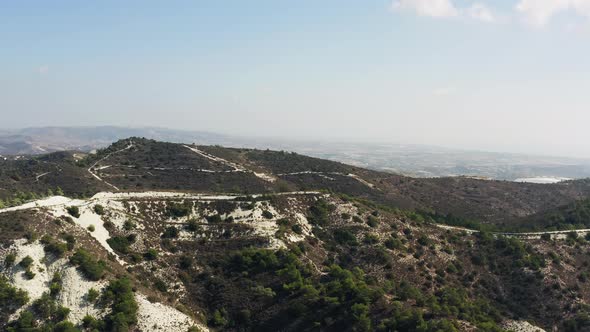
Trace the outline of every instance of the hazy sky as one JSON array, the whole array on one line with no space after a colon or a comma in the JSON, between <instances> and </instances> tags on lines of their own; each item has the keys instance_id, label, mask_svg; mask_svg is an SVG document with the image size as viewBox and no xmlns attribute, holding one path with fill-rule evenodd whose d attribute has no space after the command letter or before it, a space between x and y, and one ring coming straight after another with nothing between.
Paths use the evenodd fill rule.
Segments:
<instances>
[{"instance_id":1,"label":"hazy sky","mask_svg":"<svg viewBox=\"0 0 590 332\"><path fill-rule=\"evenodd\" d=\"M0 127L63 125L150 125L248 135L298 137L433 144L462 148L567 155L590 157L590 0L496 0L492 1L444 0L387 0L207 1L107 1L18 1L0 1Z\"/></svg>"}]
</instances>

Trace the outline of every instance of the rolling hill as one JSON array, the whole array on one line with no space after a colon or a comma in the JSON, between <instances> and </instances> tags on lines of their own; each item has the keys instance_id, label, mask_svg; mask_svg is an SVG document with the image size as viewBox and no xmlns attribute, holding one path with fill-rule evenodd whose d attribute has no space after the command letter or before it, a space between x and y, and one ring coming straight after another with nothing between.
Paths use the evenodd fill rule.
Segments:
<instances>
[{"instance_id":1,"label":"rolling hill","mask_svg":"<svg viewBox=\"0 0 590 332\"><path fill-rule=\"evenodd\" d=\"M589 242L585 238L588 229L570 233L529 233L556 225L543 222L543 214L568 213L590 195L590 181L582 180L543 185L459 178L419 179L361 168L287 152L176 144L134 137L119 141L95 153L65 152L0 160L0 325L10 331L38 330L161 331L490 331L534 329L582 331L590 328ZM499 231L528 231L527 235L507 234Z\"/></svg>"}]
</instances>

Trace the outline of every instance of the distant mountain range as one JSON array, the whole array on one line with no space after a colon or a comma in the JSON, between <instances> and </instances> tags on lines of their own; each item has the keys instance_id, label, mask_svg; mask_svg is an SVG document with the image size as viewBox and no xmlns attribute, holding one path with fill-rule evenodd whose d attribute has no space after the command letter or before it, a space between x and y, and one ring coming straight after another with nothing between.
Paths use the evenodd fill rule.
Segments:
<instances>
[{"instance_id":1,"label":"distant mountain range","mask_svg":"<svg viewBox=\"0 0 590 332\"><path fill-rule=\"evenodd\" d=\"M67 150L89 151L105 147L118 140L133 136L171 142L236 147L292 151L320 158L343 162L361 167L419 177L466 176L515 181L534 181L549 182L554 179L569 178L573 179L590 177L590 160L505 153L462 150L423 145L366 143L350 142L334 142L233 136L202 131L191 131L162 128L142 127L135 128L111 126L97 127L44 127L13 130L0 130L0 154L5 156L14 155L37 154Z\"/></svg>"}]
</instances>

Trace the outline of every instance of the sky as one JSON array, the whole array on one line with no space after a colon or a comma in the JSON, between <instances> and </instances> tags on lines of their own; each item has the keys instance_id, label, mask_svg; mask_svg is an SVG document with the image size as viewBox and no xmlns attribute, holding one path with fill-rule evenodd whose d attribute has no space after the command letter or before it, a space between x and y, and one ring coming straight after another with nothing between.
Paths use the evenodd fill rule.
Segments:
<instances>
[{"instance_id":1,"label":"sky","mask_svg":"<svg viewBox=\"0 0 590 332\"><path fill-rule=\"evenodd\" d=\"M479 150L590 157L590 0L398 0L198 1L118 1L20 1L0 1L0 128L43 126L93 126L98 125L155 126L253 136L313 139L424 144Z\"/></svg>"}]
</instances>

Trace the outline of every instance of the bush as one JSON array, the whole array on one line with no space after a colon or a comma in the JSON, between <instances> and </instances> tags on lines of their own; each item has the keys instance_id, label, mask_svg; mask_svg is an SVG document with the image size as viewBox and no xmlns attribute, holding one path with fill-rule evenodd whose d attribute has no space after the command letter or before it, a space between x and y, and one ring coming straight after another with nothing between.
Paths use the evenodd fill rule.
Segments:
<instances>
[{"instance_id":1,"label":"bush","mask_svg":"<svg viewBox=\"0 0 590 332\"><path fill-rule=\"evenodd\" d=\"M66 210L71 216L75 218L79 218L80 216L79 208L76 206L69 206L71 207L67 207Z\"/></svg>"},{"instance_id":2,"label":"bush","mask_svg":"<svg viewBox=\"0 0 590 332\"><path fill-rule=\"evenodd\" d=\"M186 201L182 203L170 202L168 202L166 210L166 214L170 217L174 218L174 219L188 216L192 213L193 207L193 203L190 201Z\"/></svg>"},{"instance_id":3,"label":"bush","mask_svg":"<svg viewBox=\"0 0 590 332\"><path fill-rule=\"evenodd\" d=\"M27 268L24 274L27 279L30 280L34 279L36 275L32 270L28 268L28 270Z\"/></svg>"},{"instance_id":4,"label":"bush","mask_svg":"<svg viewBox=\"0 0 590 332\"><path fill-rule=\"evenodd\" d=\"M83 273L86 278L93 281L97 281L101 279L104 273L106 266L105 262L101 261L102 260L96 261L89 252L83 249L78 249L76 253L72 256L70 260L72 264L77 265L79 270Z\"/></svg>"},{"instance_id":5,"label":"bush","mask_svg":"<svg viewBox=\"0 0 590 332\"><path fill-rule=\"evenodd\" d=\"M55 240L49 236L46 235L42 237L41 242L44 246L44 252L52 254L59 258L63 257L68 248L66 244Z\"/></svg>"},{"instance_id":6,"label":"bush","mask_svg":"<svg viewBox=\"0 0 590 332\"><path fill-rule=\"evenodd\" d=\"M157 259L158 255L158 251L156 249L150 248L143 255L146 260L152 261L156 259Z\"/></svg>"},{"instance_id":7,"label":"bush","mask_svg":"<svg viewBox=\"0 0 590 332\"><path fill-rule=\"evenodd\" d=\"M262 217L266 219L272 219L274 216L270 211L266 210L265 209L262 213Z\"/></svg>"},{"instance_id":8,"label":"bush","mask_svg":"<svg viewBox=\"0 0 590 332\"><path fill-rule=\"evenodd\" d=\"M336 242L340 244L357 245L357 241L356 237L353 233L346 229L336 229L334 232L334 238Z\"/></svg>"},{"instance_id":9,"label":"bush","mask_svg":"<svg viewBox=\"0 0 590 332\"><path fill-rule=\"evenodd\" d=\"M14 265L16 260L16 255L13 253L9 253L11 254L6 255L4 263L5 267L8 268Z\"/></svg>"},{"instance_id":10,"label":"bush","mask_svg":"<svg viewBox=\"0 0 590 332\"><path fill-rule=\"evenodd\" d=\"M222 222L221 216L218 214L214 214L216 215L207 216L205 217L208 222L211 223L218 223Z\"/></svg>"},{"instance_id":11,"label":"bush","mask_svg":"<svg viewBox=\"0 0 590 332\"><path fill-rule=\"evenodd\" d=\"M399 250L403 248L403 244L402 244L401 240L394 238L388 238L384 243L385 247L392 250L396 249Z\"/></svg>"},{"instance_id":12,"label":"bush","mask_svg":"<svg viewBox=\"0 0 590 332\"><path fill-rule=\"evenodd\" d=\"M297 234L301 234L303 233L303 229L301 225L297 224L293 224L291 228L293 232Z\"/></svg>"},{"instance_id":13,"label":"bush","mask_svg":"<svg viewBox=\"0 0 590 332\"><path fill-rule=\"evenodd\" d=\"M367 221L367 225L371 227L375 227L378 226L379 223L378 218L372 215L369 215Z\"/></svg>"},{"instance_id":14,"label":"bush","mask_svg":"<svg viewBox=\"0 0 590 332\"><path fill-rule=\"evenodd\" d=\"M27 303L29 299L26 291L16 288L11 285L6 277L0 275L0 318L4 314L9 314L15 311L19 308Z\"/></svg>"},{"instance_id":15,"label":"bush","mask_svg":"<svg viewBox=\"0 0 590 332\"><path fill-rule=\"evenodd\" d=\"M195 232L199 231L200 228L197 221L194 219L190 219L187 224L186 229L191 232Z\"/></svg>"},{"instance_id":16,"label":"bush","mask_svg":"<svg viewBox=\"0 0 590 332\"><path fill-rule=\"evenodd\" d=\"M68 321L62 321L58 323L53 327L53 332L79 332L79 331L74 325L74 324Z\"/></svg>"},{"instance_id":17,"label":"bush","mask_svg":"<svg viewBox=\"0 0 590 332\"><path fill-rule=\"evenodd\" d=\"M124 222L123 228L128 231L130 231L136 228L136 224L132 221L128 219Z\"/></svg>"},{"instance_id":18,"label":"bush","mask_svg":"<svg viewBox=\"0 0 590 332\"><path fill-rule=\"evenodd\" d=\"M87 315L83 318L82 322L82 326L86 329L90 331L103 331L104 329L104 325L105 325L104 321L100 321L93 317L89 315Z\"/></svg>"},{"instance_id":19,"label":"bush","mask_svg":"<svg viewBox=\"0 0 590 332\"><path fill-rule=\"evenodd\" d=\"M55 322L59 322L65 320L70 313L70 309L57 304L51 296L47 293L43 293L43 294L40 298L33 302L32 307L34 311L41 319L50 320Z\"/></svg>"},{"instance_id":20,"label":"bush","mask_svg":"<svg viewBox=\"0 0 590 332\"><path fill-rule=\"evenodd\" d=\"M184 270L190 269L191 268L193 264L193 258L187 255L184 255L180 257L179 262L179 267Z\"/></svg>"},{"instance_id":21,"label":"bush","mask_svg":"<svg viewBox=\"0 0 590 332\"><path fill-rule=\"evenodd\" d=\"M104 302L111 303L111 311L105 318L106 326L106 330L111 331L117 331L122 332L129 331L133 325L137 324L137 315L138 307L133 292L131 282L128 278L122 278L120 279L114 280L107 286L103 295Z\"/></svg>"},{"instance_id":22,"label":"bush","mask_svg":"<svg viewBox=\"0 0 590 332\"><path fill-rule=\"evenodd\" d=\"M103 206L99 204L95 204L93 209L95 213L99 215L103 215L105 214L105 210Z\"/></svg>"},{"instance_id":23,"label":"bush","mask_svg":"<svg viewBox=\"0 0 590 332\"><path fill-rule=\"evenodd\" d=\"M179 235L179 230L174 226L170 226L165 228L164 232L161 237L164 238L177 238Z\"/></svg>"},{"instance_id":24,"label":"bush","mask_svg":"<svg viewBox=\"0 0 590 332\"><path fill-rule=\"evenodd\" d=\"M227 316L227 313L225 309L221 309L220 311L219 309L215 311L213 316L211 320L211 324L216 327L223 327L227 325L228 323L226 316Z\"/></svg>"},{"instance_id":25,"label":"bush","mask_svg":"<svg viewBox=\"0 0 590 332\"><path fill-rule=\"evenodd\" d=\"M422 246L426 246L430 244L431 242L431 241L427 236L423 235L421 235L417 240L418 244L420 244Z\"/></svg>"},{"instance_id":26,"label":"bush","mask_svg":"<svg viewBox=\"0 0 590 332\"><path fill-rule=\"evenodd\" d=\"M154 287L161 292L165 293L166 291L167 293L167 287L166 283L162 280L161 279L157 279L154 283Z\"/></svg>"},{"instance_id":27,"label":"bush","mask_svg":"<svg viewBox=\"0 0 590 332\"><path fill-rule=\"evenodd\" d=\"M30 256L26 256L19 262L19 266L26 269L30 267L33 263L34 261Z\"/></svg>"},{"instance_id":28,"label":"bush","mask_svg":"<svg viewBox=\"0 0 590 332\"><path fill-rule=\"evenodd\" d=\"M65 234L64 233L63 238L66 242L67 248L69 250L73 250L75 246L76 240L74 236L70 234Z\"/></svg>"},{"instance_id":29,"label":"bush","mask_svg":"<svg viewBox=\"0 0 590 332\"><path fill-rule=\"evenodd\" d=\"M96 289L92 288L87 292L86 297L86 301L90 303L94 303L98 298L100 294L99 293Z\"/></svg>"},{"instance_id":30,"label":"bush","mask_svg":"<svg viewBox=\"0 0 590 332\"><path fill-rule=\"evenodd\" d=\"M93 225L89 225L87 228L89 232L94 232L95 230L95 226Z\"/></svg>"},{"instance_id":31,"label":"bush","mask_svg":"<svg viewBox=\"0 0 590 332\"><path fill-rule=\"evenodd\" d=\"M61 276L60 274L56 272L53 277L49 288L50 290L50 296L55 297L61 292L62 288L62 281Z\"/></svg>"},{"instance_id":32,"label":"bush","mask_svg":"<svg viewBox=\"0 0 590 332\"><path fill-rule=\"evenodd\" d=\"M316 225L322 226L327 224L329 220L329 213L334 210L334 207L330 205L323 199L319 199L310 207L309 212L308 219L311 224Z\"/></svg>"},{"instance_id":33,"label":"bush","mask_svg":"<svg viewBox=\"0 0 590 332\"><path fill-rule=\"evenodd\" d=\"M133 241L133 237L127 236L128 237L122 236L116 236L107 240L107 242L112 249L122 254L128 254L129 252L129 248Z\"/></svg>"}]
</instances>

